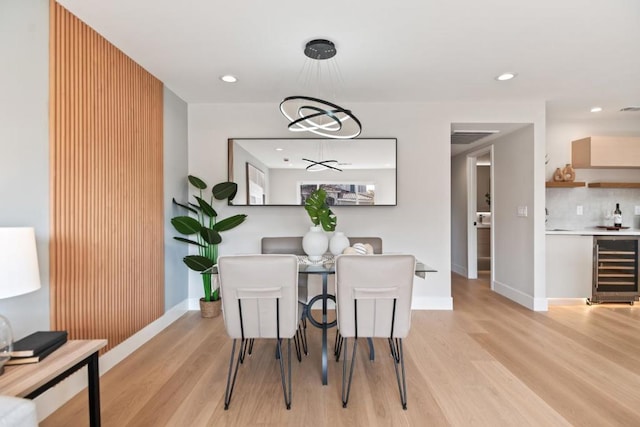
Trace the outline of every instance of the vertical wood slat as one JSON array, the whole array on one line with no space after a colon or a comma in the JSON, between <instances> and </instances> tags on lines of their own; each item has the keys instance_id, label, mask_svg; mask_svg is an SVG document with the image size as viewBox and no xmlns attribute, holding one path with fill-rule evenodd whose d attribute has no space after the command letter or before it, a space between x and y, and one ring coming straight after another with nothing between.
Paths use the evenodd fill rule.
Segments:
<instances>
[{"instance_id":1,"label":"vertical wood slat","mask_svg":"<svg viewBox=\"0 0 640 427\"><path fill-rule=\"evenodd\" d=\"M51 227L50 258L51 328L68 330L71 339L108 338L106 350L112 348L163 314L164 298L162 126L162 83L54 1L50 0L50 120Z\"/></svg>"}]
</instances>

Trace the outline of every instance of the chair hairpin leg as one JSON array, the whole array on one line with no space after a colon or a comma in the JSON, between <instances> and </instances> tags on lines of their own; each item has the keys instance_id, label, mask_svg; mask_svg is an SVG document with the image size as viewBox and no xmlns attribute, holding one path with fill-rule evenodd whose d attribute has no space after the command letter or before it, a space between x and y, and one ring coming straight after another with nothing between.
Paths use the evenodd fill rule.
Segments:
<instances>
[{"instance_id":1,"label":"chair hairpin leg","mask_svg":"<svg viewBox=\"0 0 640 427\"><path fill-rule=\"evenodd\" d=\"M339 331L336 331L336 339L334 345L334 353L336 361L337 362L338 362L341 354L343 343L344 338L340 335Z\"/></svg>"},{"instance_id":2,"label":"chair hairpin leg","mask_svg":"<svg viewBox=\"0 0 640 427\"><path fill-rule=\"evenodd\" d=\"M299 362L301 362L302 358L301 357L301 342L300 344L301 338L301 334L300 329L299 327L294 336L294 341L296 356Z\"/></svg>"},{"instance_id":3,"label":"chair hairpin leg","mask_svg":"<svg viewBox=\"0 0 640 427\"><path fill-rule=\"evenodd\" d=\"M237 339L234 339L230 359L229 368L225 396L225 402L224 409L228 410L230 402L234 388L239 367L242 362L241 360L242 354L241 350L245 342L244 338L241 340L238 352L238 358L235 364L235 370L234 367L234 359ZM233 372L233 379L232 376L232 370Z\"/></svg>"},{"instance_id":4,"label":"chair hairpin leg","mask_svg":"<svg viewBox=\"0 0 640 427\"><path fill-rule=\"evenodd\" d=\"M252 337L249 341L249 343L248 354L251 355L252 353L254 343L254 339Z\"/></svg>"},{"instance_id":5,"label":"chair hairpin leg","mask_svg":"<svg viewBox=\"0 0 640 427\"><path fill-rule=\"evenodd\" d=\"M307 335L306 330L306 321L307 320L303 319L303 328L301 334L301 338L302 348L305 355L308 355Z\"/></svg>"},{"instance_id":6,"label":"chair hairpin leg","mask_svg":"<svg viewBox=\"0 0 640 427\"><path fill-rule=\"evenodd\" d=\"M240 346L239 351L239 359L240 363L243 363L246 356L249 341L251 341L251 339L243 339Z\"/></svg>"},{"instance_id":7,"label":"chair hairpin leg","mask_svg":"<svg viewBox=\"0 0 640 427\"><path fill-rule=\"evenodd\" d=\"M408 409L407 408L407 399L406 380L404 358L403 354L402 339L396 339L395 347L397 352L397 359L394 355L394 366L398 385L401 402L404 410ZM399 364L401 368L401 372L399 372Z\"/></svg>"},{"instance_id":8,"label":"chair hairpin leg","mask_svg":"<svg viewBox=\"0 0 640 427\"><path fill-rule=\"evenodd\" d=\"M287 339L288 349L287 363L288 365L288 374L289 380L287 385L283 357L279 359L280 364L281 378L284 398L286 409L290 410L291 406L292 386L291 361L291 339ZM277 344L279 353L282 354L281 349L281 339L277 339Z\"/></svg>"},{"instance_id":9,"label":"chair hairpin leg","mask_svg":"<svg viewBox=\"0 0 640 427\"><path fill-rule=\"evenodd\" d=\"M344 340L345 354L343 360L342 390L342 398L343 408L347 407L350 391L354 369L356 358L357 342L357 338L354 338L352 357L349 375L348 381L345 394L345 385L347 374L348 345L348 338L340 338Z\"/></svg>"}]
</instances>

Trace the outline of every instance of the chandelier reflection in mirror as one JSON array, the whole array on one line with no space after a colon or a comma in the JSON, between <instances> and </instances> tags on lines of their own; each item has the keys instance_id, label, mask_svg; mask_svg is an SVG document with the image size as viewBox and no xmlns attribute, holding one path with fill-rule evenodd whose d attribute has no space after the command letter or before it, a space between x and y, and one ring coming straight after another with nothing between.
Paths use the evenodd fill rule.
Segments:
<instances>
[{"instance_id":1,"label":"chandelier reflection in mirror","mask_svg":"<svg viewBox=\"0 0 640 427\"><path fill-rule=\"evenodd\" d=\"M328 170L333 170L341 172L343 170L337 167L338 161L334 159L330 160L325 160L324 149L323 141L321 139L318 143L318 161L307 158L302 158L303 161L311 163L305 168L308 172L316 172Z\"/></svg>"},{"instance_id":2,"label":"chandelier reflection in mirror","mask_svg":"<svg viewBox=\"0 0 640 427\"><path fill-rule=\"evenodd\" d=\"M324 137L336 139L352 139L361 134L361 124L357 117L350 111L334 103L323 100L317 97L307 96L288 96L280 104L281 113L290 121L288 127L290 131L299 132L307 131ZM313 75L321 86L320 71L323 62L334 57L337 53L334 43L328 40L316 39L307 43L304 51L305 55L315 63L315 69L307 60L301 74L305 74L307 86ZM336 80L341 76L336 61L326 61L329 79L335 74ZM331 81L329 86L335 86L336 82Z\"/></svg>"}]
</instances>

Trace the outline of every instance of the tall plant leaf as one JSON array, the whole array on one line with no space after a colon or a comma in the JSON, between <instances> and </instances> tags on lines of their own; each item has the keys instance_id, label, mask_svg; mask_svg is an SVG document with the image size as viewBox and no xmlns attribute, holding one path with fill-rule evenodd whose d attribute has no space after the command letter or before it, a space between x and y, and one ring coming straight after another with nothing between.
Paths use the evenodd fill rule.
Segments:
<instances>
[{"instance_id":1,"label":"tall plant leaf","mask_svg":"<svg viewBox=\"0 0 640 427\"><path fill-rule=\"evenodd\" d=\"M204 181L197 177L189 174L188 179L189 183L190 183L195 187L201 190L207 189L207 185Z\"/></svg>"},{"instance_id":2,"label":"tall plant leaf","mask_svg":"<svg viewBox=\"0 0 640 427\"><path fill-rule=\"evenodd\" d=\"M215 185L212 189L213 196L218 200L222 200L227 199L230 201L234 198L237 192L237 184L233 182L223 182Z\"/></svg>"},{"instance_id":3,"label":"tall plant leaf","mask_svg":"<svg viewBox=\"0 0 640 427\"><path fill-rule=\"evenodd\" d=\"M171 219L171 223L178 232L185 235L191 235L199 232L202 227L199 222L195 219L191 217L187 216L179 216Z\"/></svg>"},{"instance_id":4,"label":"tall plant leaf","mask_svg":"<svg viewBox=\"0 0 640 427\"><path fill-rule=\"evenodd\" d=\"M197 246L206 248L207 246L196 241L180 237L174 236L174 239L182 242L192 244Z\"/></svg>"},{"instance_id":5,"label":"tall plant leaf","mask_svg":"<svg viewBox=\"0 0 640 427\"><path fill-rule=\"evenodd\" d=\"M196 214L198 213L198 211L189 206L178 202L177 202L174 197L172 200L173 204L174 204L181 207L186 209Z\"/></svg>"},{"instance_id":6,"label":"tall plant leaf","mask_svg":"<svg viewBox=\"0 0 640 427\"><path fill-rule=\"evenodd\" d=\"M217 213L214 209L208 202L201 198L196 196L197 197L195 197L198 202L198 203L204 214L210 217L217 217Z\"/></svg>"},{"instance_id":7,"label":"tall plant leaf","mask_svg":"<svg viewBox=\"0 0 640 427\"><path fill-rule=\"evenodd\" d=\"M210 228L204 227L201 228L200 234L204 240L206 242L212 245L219 244L222 240L222 239L219 233L215 230Z\"/></svg>"},{"instance_id":8,"label":"tall plant leaf","mask_svg":"<svg viewBox=\"0 0 640 427\"><path fill-rule=\"evenodd\" d=\"M183 258L183 262L187 265L187 267L195 271L201 272L209 268L210 268L214 265L213 261L203 256L197 255L189 255Z\"/></svg>"},{"instance_id":9,"label":"tall plant leaf","mask_svg":"<svg viewBox=\"0 0 640 427\"><path fill-rule=\"evenodd\" d=\"M219 232L225 231L234 228L240 224L246 219L247 215L245 214L238 214L220 221L213 226L213 229Z\"/></svg>"}]
</instances>

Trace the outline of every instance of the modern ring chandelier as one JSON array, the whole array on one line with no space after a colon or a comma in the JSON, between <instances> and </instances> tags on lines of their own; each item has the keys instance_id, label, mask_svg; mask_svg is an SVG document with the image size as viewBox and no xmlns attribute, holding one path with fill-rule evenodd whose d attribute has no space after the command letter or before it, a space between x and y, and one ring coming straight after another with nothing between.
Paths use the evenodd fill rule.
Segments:
<instances>
[{"instance_id":1,"label":"modern ring chandelier","mask_svg":"<svg viewBox=\"0 0 640 427\"><path fill-rule=\"evenodd\" d=\"M360 135L362 127L357 117L350 111L336 104L312 96L290 96L285 98L280 105L281 112L290 122L288 126L289 130L296 132L308 131L324 137L336 139L351 139ZM318 39L307 42L304 53L308 58L318 61L329 59L335 56L337 52L334 43L328 40Z\"/></svg>"}]
</instances>

